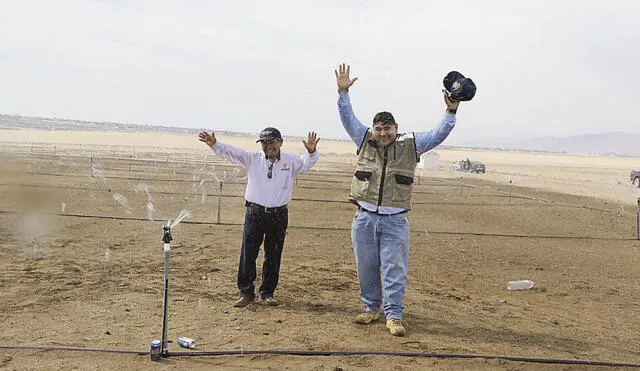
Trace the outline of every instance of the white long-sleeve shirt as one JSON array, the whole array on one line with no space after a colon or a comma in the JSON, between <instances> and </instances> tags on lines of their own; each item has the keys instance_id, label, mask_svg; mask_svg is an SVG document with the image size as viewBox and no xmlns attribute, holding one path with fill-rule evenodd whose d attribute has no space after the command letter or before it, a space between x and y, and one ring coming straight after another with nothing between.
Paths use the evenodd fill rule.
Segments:
<instances>
[{"instance_id":1,"label":"white long-sleeve shirt","mask_svg":"<svg viewBox=\"0 0 640 371\"><path fill-rule=\"evenodd\" d=\"M292 199L293 186L296 175L314 166L319 158L319 152L308 153L303 156L287 153L280 151L280 158L273 163L272 178L268 179L269 167L272 163L262 151L248 151L217 141L211 148L215 154L233 163L241 165L247 169L248 178L245 193L245 200L267 207L277 207L287 205Z\"/></svg>"}]
</instances>

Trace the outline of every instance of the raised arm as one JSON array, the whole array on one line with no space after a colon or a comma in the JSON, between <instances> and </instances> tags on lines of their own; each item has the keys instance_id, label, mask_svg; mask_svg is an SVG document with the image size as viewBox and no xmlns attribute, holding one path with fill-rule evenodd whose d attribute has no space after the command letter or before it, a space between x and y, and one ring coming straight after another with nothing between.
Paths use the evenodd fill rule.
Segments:
<instances>
[{"instance_id":1,"label":"raised arm","mask_svg":"<svg viewBox=\"0 0 640 371\"><path fill-rule=\"evenodd\" d=\"M300 173L309 169L315 165L319 158L319 153L317 150L317 144L320 140L320 139L315 132L309 132L307 140L302 140L303 144L307 150L307 154L298 157L296 161L293 164L293 171L292 173L294 176Z\"/></svg>"},{"instance_id":2,"label":"raised arm","mask_svg":"<svg viewBox=\"0 0 640 371\"><path fill-rule=\"evenodd\" d=\"M251 152L222 143L218 142L213 131L210 134L203 130L199 135L199 140L208 145L215 154L233 163L244 166L245 168L249 166L251 161Z\"/></svg>"},{"instance_id":3,"label":"raised arm","mask_svg":"<svg viewBox=\"0 0 640 371\"><path fill-rule=\"evenodd\" d=\"M361 143L368 129L368 127L364 125L358 120L353 111L350 101L348 90L358 78L350 79L350 66L343 63L339 67L335 72L339 95L338 105L338 109L341 121L345 129L354 143L359 146Z\"/></svg>"},{"instance_id":4,"label":"raised arm","mask_svg":"<svg viewBox=\"0 0 640 371\"><path fill-rule=\"evenodd\" d=\"M416 152L420 155L440 145L449 135L455 126L456 120L456 114L460 101L451 101L446 93L444 95L444 100L447 107L445 115L442 118L438 126L430 131L424 132L419 132L415 133L416 145Z\"/></svg>"}]
</instances>

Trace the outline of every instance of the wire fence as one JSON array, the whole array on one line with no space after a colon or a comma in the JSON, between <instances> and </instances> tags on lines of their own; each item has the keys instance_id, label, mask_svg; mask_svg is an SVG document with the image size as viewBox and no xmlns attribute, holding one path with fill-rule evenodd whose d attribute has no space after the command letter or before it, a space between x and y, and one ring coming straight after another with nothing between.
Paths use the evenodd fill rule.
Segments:
<instances>
[{"instance_id":1,"label":"wire fence","mask_svg":"<svg viewBox=\"0 0 640 371\"><path fill-rule=\"evenodd\" d=\"M67 192L76 191L103 204L115 203L125 207L125 215L106 215L99 215L78 210L73 213L66 213L62 209L73 210L66 204L57 215L109 218L124 218L145 219L144 215L131 215L138 210L144 210L146 220L170 218L167 214L153 217L149 209L152 192L155 197L191 197L187 203L200 218L197 223L241 225L242 221L243 197L247 176L245 168L224 161L207 150L137 146L30 143L1 142L5 166L0 167L4 179L0 187L59 188ZM539 206L544 205L588 210L626 217L634 216L630 223L635 223L636 238L640 240L640 202L638 210L608 209L553 200L513 191L514 186L511 181L501 185L488 185L477 179L443 179L421 175L417 170L415 178L413 208L419 208L429 205L498 208ZM295 181L294 205L298 202L317 204L337 204L350 208L347 198L352 176L352 163L329 161L298 176ZM512 236L538 238L550 238L551 236L536 234L491 233L486 234L473 232L477 235ZM291 228L346 229L347 225L292 225ZM341 191L331 193L331 198L319 196L317 192L310 196L311 191ZM465 234L469 231L454 230L450 231L430 231L436 233ZM560 238L602 238L602 236L556 236ZM625 236L614 236L605 238L623 239L630 238ZM55 178L64 178L66 184L61 185ZM4 212L16 211L6 208ZM214 199L210 204L206 199Z\"/></svg>"}]
</instances>

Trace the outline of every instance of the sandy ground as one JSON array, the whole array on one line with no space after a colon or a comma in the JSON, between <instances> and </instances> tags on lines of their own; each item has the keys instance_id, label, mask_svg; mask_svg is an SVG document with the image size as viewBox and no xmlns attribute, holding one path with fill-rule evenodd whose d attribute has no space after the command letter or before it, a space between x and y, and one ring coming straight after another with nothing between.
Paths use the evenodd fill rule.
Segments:
<instances>
[{"instance_id":1,"label":"sandy ground","mask_svg":"<svg viewBox=\"0 0 640 371\"><path fill-rule=\"evenodd\" d=\"M366 327L351 322L361 309L348 229L355 210L346 201L355 147L347 142L320 141L323 156L317 167L299 177L290 209L290 222L277 297L282 305L273 308L257 303L246 308L232 308L243 215L244 171L216 159L194 137L148 134L24 132L3 131L0 170L0 320L2 324L0 347L0 369L288 369L292 370L413 369L471 370L612 369L601 366L538 363L482 358L357 355L307 356L251 354L255 350L353 351L524 357L630 363L640 361L640 283L638 277L639 251L636 228L637 192L626 179L638 159L454 149L439 149L441 169L422 172L413 197L410 269L405 316L408 333L404 338L391 337L382 322ZM168 332L171 352L183 351L174 343L178 336L196 337L199 351L243 351L243 355L186 357L172 356L153 364L146 355L86 351L15 349L19 346L73 347L146 352L152 339L161 337L163 276L162 225L186 215L172 230ZM449 170L451 161L468 157L487 162L488 174L468 174ZM506 291L507 280L530 279L537 283L531 291ZM220 138L241 147L257 148L255 142L245 138ZM287 138L286 150L301 153L302 144Z\"/></svg>"}]
</instances>

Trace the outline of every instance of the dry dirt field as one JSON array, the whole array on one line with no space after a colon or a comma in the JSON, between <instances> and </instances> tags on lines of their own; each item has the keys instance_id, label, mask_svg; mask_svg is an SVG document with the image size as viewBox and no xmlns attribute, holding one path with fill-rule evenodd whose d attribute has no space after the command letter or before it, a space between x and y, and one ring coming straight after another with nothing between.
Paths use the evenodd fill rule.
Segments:
<instances>
[{"instance_id":1,"label":"dry dirt field","mask_svg":"<svg viewBox=\"0 0 640 371\"><path fill-rule=\"evenodd\" d=\"M242 309L230 306L236 297L235 281L243 219L244 171L213 156L195 137L143 134L1 131L0 170L0 370L90 369L109 370L175 369L402 370L585 370L632 369L640 360L640 256L636 230L638 190L629 185L628 171L640 165L640 159L437 148L442 169L423 171L414 189L409 282L405 303L406 338L390 336L382 322L368 327L351 323L361 307L349 233L354 207L346 202L356 147L350 143L320 141L319 148L323 155L316 168L299 176L290 209L290 224L283 257L277 307L254 304ZM184 216L172 229L168 331L171 356L156 363L148 360L149 343L162 335L163 251L162 226ZM468 157L487 162L487 174L467 174L450 170L451 161ZM197 339L197 351L242 352L238 354L187 356L175 341L179 335ZM507 281L531 278L537 286L526 291L507 291ZM304 356L255 352L268 350L323 351L337 354ZM257 150L254 140L222 136L222 141ZM300 152L303 145L287 138L284 150ZM345 355L338 352L393 352L399 355ZM584 365L582 361L632 364L628 366ZM90 351L62 349L67 347L95 349Z\"/></svg>"}]
</instances>

